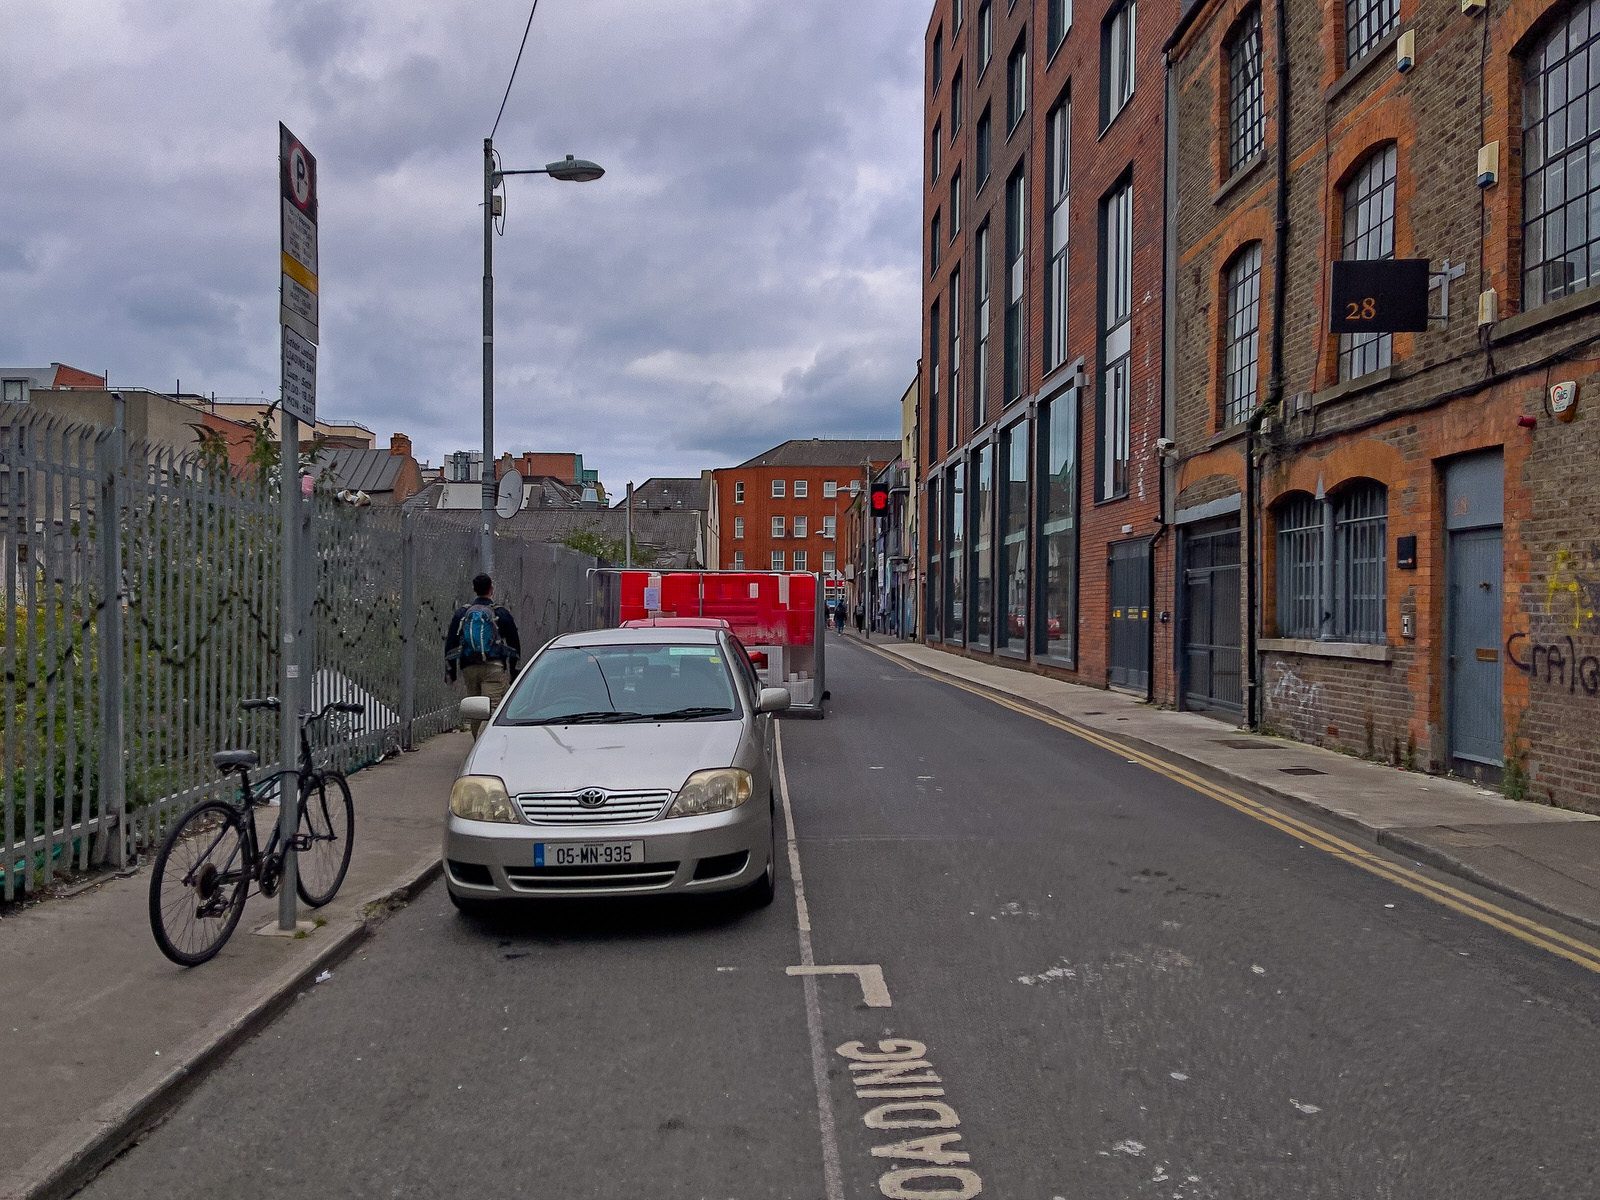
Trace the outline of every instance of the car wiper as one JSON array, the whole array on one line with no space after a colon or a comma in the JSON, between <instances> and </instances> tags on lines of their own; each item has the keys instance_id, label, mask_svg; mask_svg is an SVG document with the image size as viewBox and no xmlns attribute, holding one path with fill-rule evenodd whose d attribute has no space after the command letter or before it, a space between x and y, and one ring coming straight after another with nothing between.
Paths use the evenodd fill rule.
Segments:
<instances>
[{"instance_id":1,"label":"car wiper","mask_svg":"<svg viewBox=\"0 0 1600 1200\"><path fill-rule=\"evenodd\" d=\"M612 723L640 719L644 714L629 711L595 710L534 719L523 723L533 725L567 725Z\"/></svg>"},{"instance_id":2,"label":"car wiper","mask_svg":"<svg viewBox=\"0 0 1600 1200\"><path fill-rule=\"evenodd\" d=\"M683 708L666 712L649 714L645 719L662 721L689 720L707 716L731 714L733 710L725 707L698 706Z\"/></svg>"}]
</instances>

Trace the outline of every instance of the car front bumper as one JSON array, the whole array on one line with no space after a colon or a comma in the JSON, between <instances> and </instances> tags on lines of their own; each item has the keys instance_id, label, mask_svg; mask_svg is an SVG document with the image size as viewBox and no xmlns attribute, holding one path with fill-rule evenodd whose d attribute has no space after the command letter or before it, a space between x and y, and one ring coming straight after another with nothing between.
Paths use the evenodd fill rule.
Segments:
<instances>
[{"instance_id":1,"label":"car front bumper","mask_svg":"<svg viewBox=\"0 0 1600 1200\"><path fill-rule=\"evenodd\" d=\"M443 848L447 888L463 899L501 900L728 891L752 884L766 871L772 840L771 805L751 801L730 811L702 816L614 824L544 825L471 821L448 813ZM559 868L535 866L535 845L566 842L643 842L644 862L612 867Z\"/></svg>"}]
</instances>

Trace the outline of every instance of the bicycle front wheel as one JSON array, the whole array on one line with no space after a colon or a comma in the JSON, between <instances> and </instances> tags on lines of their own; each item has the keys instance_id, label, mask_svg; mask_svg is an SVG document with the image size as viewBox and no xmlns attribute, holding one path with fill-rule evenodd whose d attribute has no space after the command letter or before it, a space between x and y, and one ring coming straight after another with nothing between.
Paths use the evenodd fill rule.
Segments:
<instances>
[{"instance_id":1,"label":"bicycle front wheel","mask_svg":"<svg viewBox=\"0 0 1600 1200\"><path fill-rule=\"evenodd\" d=\"M149 893L149 914L153 935L163 955L188 968L212 959L234 931L244 907L254 867L241 821L249 819L228 803L213 800L199 803L182 816L166 836L154 862Z\"/></svg>"},{"instance_id":2,"label":"bicycle front wheel","mask_svg":"<svg viewBox=\"0 0 1600 1200\"><path fill-rule=\"evenodd\" d=\"M297 890L303 902L314 908L323 906L333 899L345 877L353 849L354 811L350 792L343 774L331 771L303 777L299 830L302 848L297 851Z\"/></svg>"}]
</instances>

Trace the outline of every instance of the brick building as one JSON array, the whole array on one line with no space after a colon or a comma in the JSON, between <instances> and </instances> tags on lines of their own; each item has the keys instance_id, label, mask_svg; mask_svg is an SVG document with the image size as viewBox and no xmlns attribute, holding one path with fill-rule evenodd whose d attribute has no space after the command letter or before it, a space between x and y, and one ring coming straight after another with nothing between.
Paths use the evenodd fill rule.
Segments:
<instances>
[{"instance_id":1,"label":"brick building","mask_svg":"<svg viewBox=\"0 0 1600 1200\"><path fill-rule=\"evenodd\" d=\"M1172 694L1170 630L1154 597L1170 591L1170 545L1161 521L1165 476L1156 450L1162 431L1164 192L1163 42L1177 21L1177 0L1120 0L1075 12L1069 0L937 0L926 36L922 457L924 639L944 647L1102 686L1119 686L1165 698Z\"/></svg>"},{"instance_id":2,"label":"brick building","mask_svg":"<svg viewBox=\"0 0 1600 1200\"><path fill-rule=\"evenodd\" d=\"M1583 5L1515 0L1463 7L1461 0L1348 0L1342 7L1250 5L1239 0L1203 0L1187 10L1169 49L1176 118L1172 168L1173 517L1182 554L1178 647L1186 702L1243 713L1280 732L1406 765L1501 780L1509 793L1600 811L1600 755L1591 729L1600 704L1600 495L1592 485L1600 356L1600 98L1600 25ZM1427 259L1432 273L1428 330L1339 336L1329 332L1329 266L1335 259Z\"/></svg>"},{"instance_id":3,"label":"brick building","mask_svg":"<svg viewBox=\"0 0 1600 1200\"><path fill-rule=\"evenodd\" d=\"M721 570L835 571L850 559L838 536L850 501L852 482L859 487L869 469L876 471L896 457L898 444L893 440L792 439L737 466L712 471Z\"/></svg>"}]
</instances>

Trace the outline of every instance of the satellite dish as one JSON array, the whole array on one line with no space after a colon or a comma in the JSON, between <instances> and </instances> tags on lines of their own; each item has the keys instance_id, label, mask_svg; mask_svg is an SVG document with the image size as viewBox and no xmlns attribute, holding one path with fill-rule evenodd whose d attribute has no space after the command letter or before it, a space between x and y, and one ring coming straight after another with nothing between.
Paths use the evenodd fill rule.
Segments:
<instances>
[{"instance_id":1,"label":"satellite dish","mask_svg":"<svg viewBox=\"0 0 1600 1200\"><path fill-rule=\"evenodd\" d=\"M501 518L509 518L519 511L522 505L524 490L524 480L519 472L512 470L507 472L500 478L496 511Z\"/></svg>"}]
</instances>

